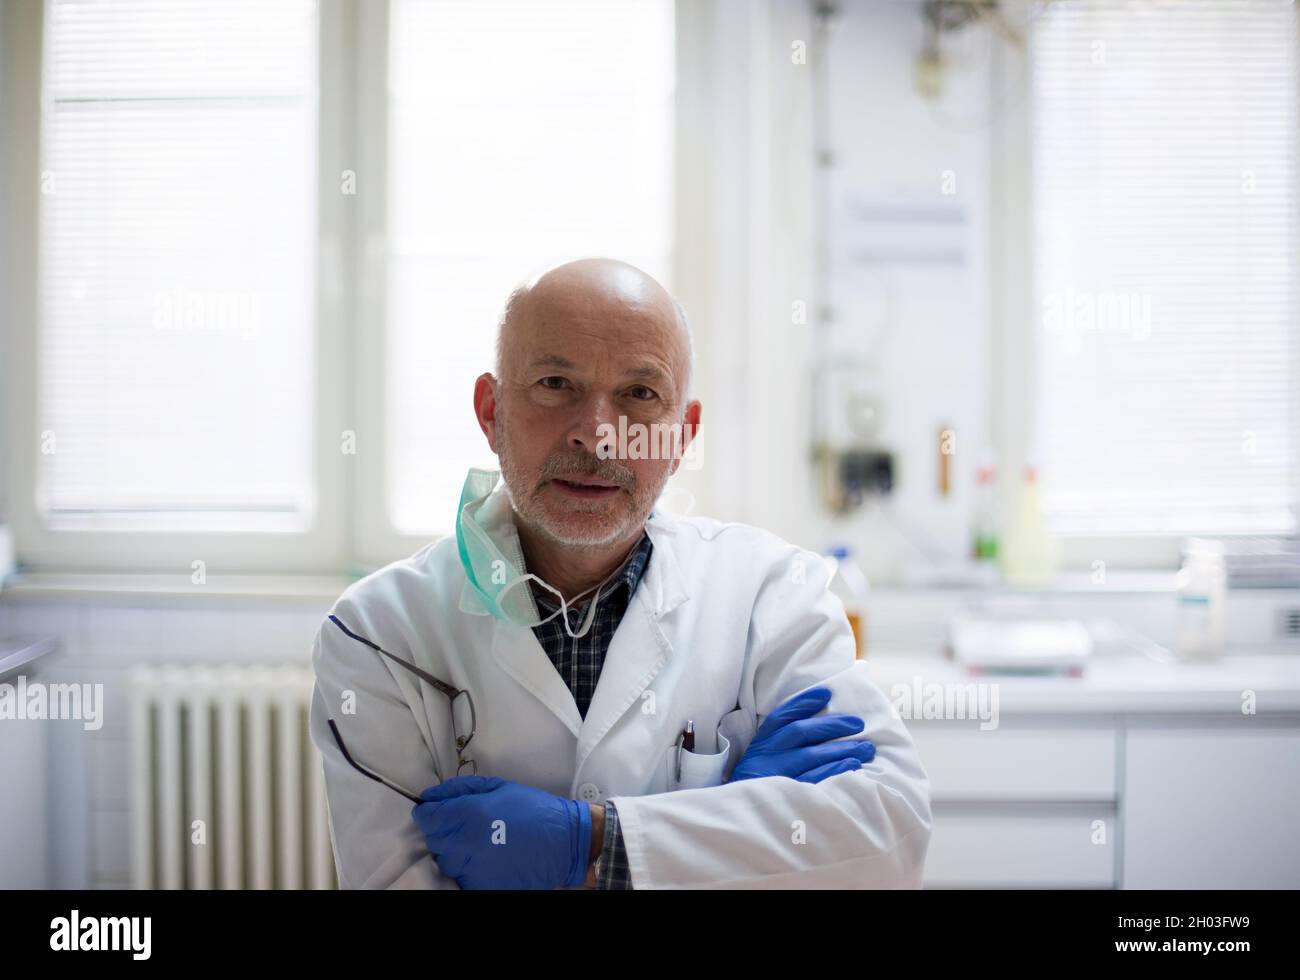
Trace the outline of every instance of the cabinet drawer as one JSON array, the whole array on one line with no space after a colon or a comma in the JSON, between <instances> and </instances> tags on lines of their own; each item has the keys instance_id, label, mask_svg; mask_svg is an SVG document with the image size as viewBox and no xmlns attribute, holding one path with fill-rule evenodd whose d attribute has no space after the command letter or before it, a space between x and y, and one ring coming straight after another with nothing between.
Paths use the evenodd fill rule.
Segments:
<instances>
[{"instance_id":1,"label":"cabinet drawer","mask_svg":"<svg viewBox=\"0 0 1300 980\"><path fill-rule=\"evenodd\" d=\"M1048 808L1024 806L1021 813L1006 809L992 813L937 811L923 877L925 887L1113 887L1116 883L1117 832L1114 807L1103 804Z\"/></svg>"},{"instance_id":2,"label":"cabinet drawer","mask_svg":"<svg viewBox=\"0 0 1300 980\"><path fill-rule=\"evenodd\" d=\"M1005 719L999 728L982 732L973 724L916 721L909 724L922 763L930 777L932 801L1113 801L1116 797L1116 735L1109 719L1099 725L1082 721L1076 726L1016 725Z\"/></svg>"},{"instance_id":3,"label":"cabinet drawer","mask_svg":"<svg viewBox=\"0 0 1300 980\"><path fill-rule=\"evenodd\" d=\"M1190 717L1138 727L1136 723L1128 730L1124 779L1124 887L1144 889L1294 889L1300 886L1300 849L1296 845L1296 829L1300 824L1300 781L1296 777L1300 755L1300 730L1293 719L1277 724L1261 718L1226 719Z\"/></svg>"}]
</instances>

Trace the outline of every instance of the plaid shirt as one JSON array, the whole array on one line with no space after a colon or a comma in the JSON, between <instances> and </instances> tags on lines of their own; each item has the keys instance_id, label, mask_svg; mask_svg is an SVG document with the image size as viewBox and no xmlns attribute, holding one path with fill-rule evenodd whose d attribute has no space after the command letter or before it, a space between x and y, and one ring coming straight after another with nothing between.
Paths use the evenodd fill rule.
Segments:
<instances>
[{"instance_id":1,"label":"plaid shirt","mask_svg":"<svg viewBox=\"0 0 1300 980\"><path fill-rule=\"evenodd\" d=\"M568 635L560 616L533 628L541 645L572 693L580 713L584 719L594 694L608 648L650 559L652 545L648 535L643 532L642 538L625 562L619 574L599 595L600 599L589 632L576 639ZM605 824L602 852L596 863L596 887L600 889L632 889L631 877L616 808L610 802L604 802ZM533 585L533 594L543 619L555 613L560 607L551 594ZM591 598L569 609L570 628L576 632L582 628Z\"/></svg>"}]
</instances>

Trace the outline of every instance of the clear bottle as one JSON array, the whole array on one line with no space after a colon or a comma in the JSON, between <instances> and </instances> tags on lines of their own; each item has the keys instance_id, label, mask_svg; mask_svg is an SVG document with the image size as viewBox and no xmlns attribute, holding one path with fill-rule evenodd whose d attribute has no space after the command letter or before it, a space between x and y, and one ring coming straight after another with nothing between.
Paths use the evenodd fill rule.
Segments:
<instances>
[{"instance_id":1,"label":"clear bottle","mask_svg":"<svg viewBox=\"0 0 1300 980\"><path fill-rule=\"evenodd\" d=\"M829 590L839 597L843 605L855 638L857 659L862 659L866 654L866 621L869 584L866 576L852 555L851 549L844 545L838 545L826 552L832 566Z\"/></svg>"},{"instance_id":2,"label":"clear bottle","mask_svg":"<svg viewBox=\"0 0 1300 980\"><path fill-rule=\"evenodd\" d=\"M1224 615L1227 581L1222 542L1203 539L1191 539L1185 548L1183 565L1175 580L1178 591L1178 608L1176 634L1176 650L1183 661L1200 662L1216 659L1222 655L1224 640Z\"/></svg>"},{"instance_id":3,"label":"clear bottle","mask_svg":"<svg viewBox=\"0 0 1300 980\"><path fill-rule=\"evenodd\" d=\"M971 556L981 570L990 569L996 574L996 564L999 552L999 540L997 524L995 485L995 468L989 464L978 468L976 472L975 507ZM990 576L982 575L984 579Z\"/></svg>"},{"instance_id":4,"label":"clear bottle","mask_svg":"<svg viewBox=\"0 0 1300 980\"><path fill-rule=\"evenodd\" d=\"M1032 586L1049 584L1056 576L1056 547L1048 533L1040 502L1040 491L1036 470L1032 467L1026 467L1013 516L1002 544L1001 565L1005 580L1011 585Z\"/></svg>"}]
</instances>

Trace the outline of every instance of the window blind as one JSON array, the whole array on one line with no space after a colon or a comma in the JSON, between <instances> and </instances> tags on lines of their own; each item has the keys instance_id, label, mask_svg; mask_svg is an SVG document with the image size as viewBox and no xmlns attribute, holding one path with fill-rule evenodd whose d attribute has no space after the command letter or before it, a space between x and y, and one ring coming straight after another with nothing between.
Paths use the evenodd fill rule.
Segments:
<instances>
[{"instance_id":1,"label":"window blind","mask_svg":"<svg viewBox=\"0 0 1300 980\"><path fill-rule=\"evenodd\" d=\"M39 264L38 501L53 526L166 530L285 530L301 528L312 510L316 192L317 8L306 0L114 0L48 0L46 8Z\"/></svg>"},{"instance_id":2,"label":"window blind","mask_svg":"<svg viewBox=\"0 0 1300 980\"><path fill-rule=\"evenodd\" d=\"M1296 11L1292 3L1273 0L1062 0L1036 6L1030 34L1033 258L1039 391L1038 453L1048 522L1061 534L1291 533L1296 527L1297 231Z\"/></svg>"},{"instance_id":3,"label":"window blind","mask_svg":"<svg viewBox=\"0 0 1300 980\"><path fill-rule=\"evenodd\" d=\"M560 0L543 4L522 0L396 0L391 6L389 192L388 494L392 520L404 532L449 531L467 466L496 464L473 417L473 379L492 367L496 320L509 291L525 276L557 262L603 254L636 264L666 284L671 252L671 185L673 150L674 28L672 0Z\"/></svg>"}]
</instances>

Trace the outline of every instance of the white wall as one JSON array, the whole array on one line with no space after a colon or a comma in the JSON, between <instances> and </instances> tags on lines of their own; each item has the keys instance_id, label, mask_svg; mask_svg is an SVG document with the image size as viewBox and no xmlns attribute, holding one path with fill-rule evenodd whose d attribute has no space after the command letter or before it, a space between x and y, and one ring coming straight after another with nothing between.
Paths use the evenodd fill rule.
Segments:
<instances>
[{"instance_id":1,"label":"white wall","mask_svg":"<svg viewBox=\"0 0 1300 980\"><path fill-rule=\"evenodd\" d=\"M701 236L686 236L678 289L699 325L704 470L674 478L695 494L698 512L760 525L815 551L840 541L851 545L874 580L889 581L922 556L960 558L968 549L974 468L989 444L989 325L988 300L990 61L993 39L981 28L970 29L950 49L955 62L944 97L930 104L913 89L913 59L923 43L919 2L846 3L830 47L834 142L840 156L832 187L839 252L931 250L958 254L954 265L902 260L851 263L840 259L833 297L844 317L835 342L844 353L862 353L878 341L885 417L882 441L896 453L896 489L890 502L837 521L819 505L810 459L810 410L815 324L791 324L792 302L816 303L812 177L812 66L791 64L791 43L815 44L807 6L802 0L775 0L770 4L708 4L731 29L730 64L718 65L713 110L690 108L715 126L709 141L685 132L685 159L679 163L688 199L699 184L720 190L725 199L708 201L717 216L690 210L682 216L699 224ZM962 223L941 227L923 221L864 223L843 218L863 208L902 208L923 216L937 209L959 209ZM938 433L947 424L958 434L951 496L938 496ZM750 72L749 85L728 90L726 79L742 69ZM955 179L956 194L943 194L945 171Z\"/></svg>"}]
</instances>

